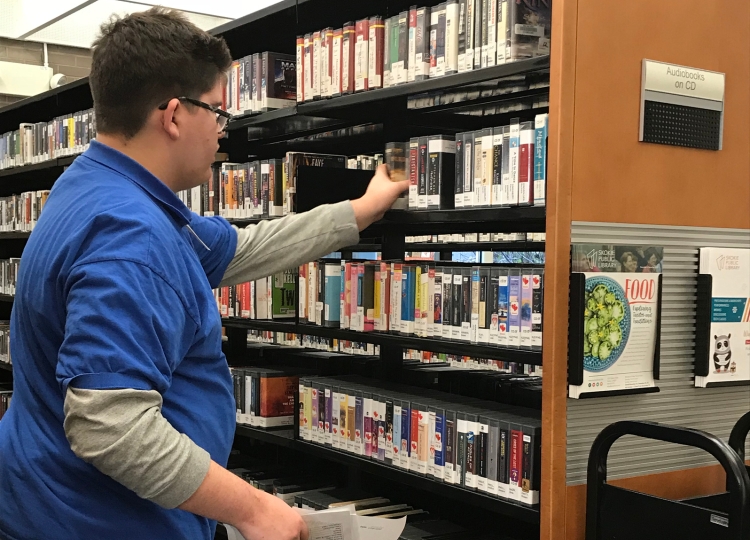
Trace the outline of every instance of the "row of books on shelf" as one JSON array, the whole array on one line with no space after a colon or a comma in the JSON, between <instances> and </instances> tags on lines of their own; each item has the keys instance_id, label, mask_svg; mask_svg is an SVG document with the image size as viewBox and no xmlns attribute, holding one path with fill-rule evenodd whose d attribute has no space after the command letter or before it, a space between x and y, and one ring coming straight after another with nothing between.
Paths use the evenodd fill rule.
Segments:
<instances>
[{"instance_id":1,"label":"row of books on shelf","mask_svg":"<svg viewBox=\"0 0 750 540\"><path fill-rule=\"evenodd\" d=\"M327 28L297 37L296 100L304 102L397 85L480 69L537 56L548 55L550 50L551 0L532 3L509 0L450 0L433 7L413 7L390 18L375 16L343 24L341 28Z\"/></svg>"},{"instance_id":2,"label":"row of books on shelf","mask_svg":"<svg viewBox=\"0 0 750 540\"><path fill-rule=\"evenodd\" d=\"M538 505L539 497L541 420L538 412L460 396L354 377L323 378L299 377L299 438L310 442L374 460L442 482L528 505Z\"/></svg>"},{"instance_id":3,"label":"row of books on shelf","mask_svg":"<svg viewBox=\"0 0 750 540\"><path fill-rule=\"evenodd\" d=\"M301 322L365 332L380 331L409 336L437 338L475 343L540 350L542 342L543 284L543 268L422 264L375 261L332 261L320 260L300 267L298 316Z\"/></svg>"},{"instance_id":4,"label":"row of books on shelf","mask_svg":"<svg viewBox=\"0 0 750 540\"><path fill-rule=\"evenodd\" d=\"M332 353L378 357L380 353L380 346L366 343L340 339L285 332L279 332L263 330L248 330L248 343L265 344L271 344L300 349L306 349ZM423 350L404 348L403 353L403 361L417 361L422 364L445 365L459 369L489 371L522 375L542 376L542 366L538 366L487 358L482 358L465 355L455 355Z\"/></svg>"},{"instance_id":5,"label":"row of books on shelf","mask_svg":"<svg viewBox=\"0 0 750 540\"><path fill-rule=\"evenodd\" d=\"M38 220L50 194L50 190L38 190L40 191L25 192L7 197L0 198L0 232L11 232L15 231L26 232L32 231Z\"/></svg>"},{"instance_id":6,"label":"row of books on shelf","mask_svg":"<svg viewBox=\"0 0 750 540\"><path fill-rule=\"evenodd\" d=\"M356 341L346 340L286 332L279 332L253 329L248 331L248 343L272 344L290 347L316 350L330 352L339 352L350 355L375 356L380 355L380 346L375 344Z\"/></svg>"},{"instance_id":7,"label":"row of books on shelf","mask_svg":"<svg viewBox=\"0 0 750 540\"><path fill-rule=\"evenodd\" d=\"M178 195L189 208L200 215L209 216L221 216L229 219L272 218L294 213L296 208L295 199L297 177L300 166L311 166L337 168L343 169L347 167L347 156L336 155L288 152L283 159L273 159L243 163L222 163L212 168L212 175L208 182L189 190L179 191Z\"/></svg>"},{"instance_id":8,"label":"row of books on shelf","mask_svg":"<svg viewBox=\"0 0 750 540\"><path fill-rule=\"evenodd\" d=\"M49 122L29 123L23 123L19 125L19 129L0 135L0 170L3 169L39 163L61 157L79 154L85 151L96 135L96 128L93 108L58 117Z\"/></svg>"},{"instance_id":9,"label":"row of books on shelf","mask_svg":"<svg viewBox=\"0 0 750 540\"><path fill-rule=\"evenodd\" d=\"M544 206L546 201L547 148L548 114L538 114L534 122L512 121L510 125L457 134L453 136L441 135L413 138L407 143L390 143L386 146L385 161L397 176L408 179L410 185L405 207L412 210L445 209L476 207Z\"/></svg>"},{"instance_id":10,"label":"row of books on shelf","mask_svg":"<svg viewBox=\"0 0 750 540\"><path fill-rule=\"evenodd\" d=\"M521 242L529 242L544 243L546 240L546 233L532 233L523 232L519 233L469 233L429 235L405 236L405 244L420 243L425 243L436 244L435 248L439 248L439 244L444 243L506 243L511 244Z\"/></svg>"},{"instance_id":11,"label":"row of books on shelf","mask_svg":"<svg viewBox=\"0 0 750 540\"><path fill-rule=\"evenodd\" d=\"M225 110L234 115L265 112L295 105L296 99L296 58L292 55L270 52L263 52L246 56L238 60L234 60L227 73L227 84L224 90L223 102Z\"/></svg>"},{"instance_id":12,"label":"row of books on shelf","mask_svg":"<svg viewBox=\"0 0 750 540\"><path fill-rule=\"evenodd\" d=\"M276 460L256 457L246 457L241 454L230 456L229 471L254 487L278 498L290 506L310 511L334 510L352 507L357 516L391 519L405 518L406 524L398 539L406 540L488 540L490 537L434 515L407 502L398 502L376 492L340 486L331 467L324 466L312 472L309 467L305 468L303 463L280 463Z\"/></svg>"},{"instance_id":13,"label":"row of books on shelf","mask_svg":"<svg viewBox=\"0 0 750 540\"><path fill-rule=\"evenodd\" d=\"M0 294L9 295L15 295L21 259L19 258L12 258L0 260ZM0 361L2 361L3 348L2 341L4 328L2 322L0 322Z\"/></svg>"},{"instance_id":14,"label":"row of books on shelf","mask_svg":"<svg viewBox=\"0 0 750 540\"><path fill-rule=\"evenodd\" d=\"M215 289L214 293L221 316L226 318L294 320L315 325L364 332L390 332L395 334L537 350L541 350L544 277L544 268L421 264L375 261L354 262L321 260L300 266L298 281L293 270L254 281Z\"/></svg>"},{"instance_id":15,"label":"row of books on shelf","mask_svg":"<svg viewBox=\"0 0 750 540\"><path fill-rule=\"evenodd\" d=\"M6 320L7 321L0 321L0 363L11 364L12 362L10 351L10 322Z\"/></svg>"},{"instance_id":16,"label":"row of books on shelf","mask_svg":"<svg viewBox=\"0 0 750 540\"><path fill-rule=\"evenodd\" d=\"M0 387L0 420L1 420L10 407L13 392L11 390Z\"/></svg>"}]
</instances>

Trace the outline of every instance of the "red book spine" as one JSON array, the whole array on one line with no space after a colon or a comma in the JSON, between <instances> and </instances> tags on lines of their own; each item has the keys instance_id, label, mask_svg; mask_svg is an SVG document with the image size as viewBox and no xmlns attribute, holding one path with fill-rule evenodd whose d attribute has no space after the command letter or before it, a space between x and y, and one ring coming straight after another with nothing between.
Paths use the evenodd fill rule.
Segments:
<instances>
[{"instance_id":1,"label":"red book spine","mask_svg":"<svg viewBox=\"0 0 750 540\"><path fill-rule=\"evenodd\" d=\"M221 292L221 317L227 317L228 315L229 288L230 287L222 287Z\"/></svg>"},{"instance_id":2,"label":"red book spine","mask_svg":"<svg viewBox=\"0 0 750 540\"><path fill-rule=\"evenodd\" d=\"M349 23L343 28L342 51L342 93L346 94L354 92L355 70L355 41L356 35L354 23Z\"/></svg>"},{"instance_id":3,"label":"red book spine","mask_svg":"<svg viewBox=\"0 0 750 540\"><path fill-rule=\"evenodd\" d=\"M312 92L313 84L313 71L312 67L313 61L313 41L311 33L304 36L304 67L303 69L304 101L311 101L313 98Z\"/></svg>"},{"instance_id":4,"label":"red book spine","mask_svg":"<svg viewBox=\"0 0 750 540\"><path fill-rule=\"evenodd\" d=\"M368 48L369 52L368 65L368 85L370 89L383 87L384 47L384 38L385 26L382 17L375 16L369 20L369 43Z\"/></svg>"},{"instance_id":5,"label":"red book spine","mask_svg":"<svg viewBox=\"0 0 750 540\"><path fill-rule=\"evenodd\" d=\"M297 80L296 85L296 96L297 102L301 102L305 101L304 92L304 63L305 41L304 36L298 36L296 40L296 76Z\"/></svg>"},{"instance_id":6,"label":"red book spine","mask_svg":"<svg viewBox=\"0 0 750 540\"><path fill-rule=\"evenodd\" d=\"M533 205L534 199L533 187L534 169L534 136L535 132L530 122L521 125L519 151L519 205Z\"/></svg>"},{"instance_id":7,"label":"red book spine","mask_svg":"<svg viewBox=\"0 0 750 540\"><path fill-rule=\"evenodd\" d=\"M355 92L364 91L369 90L368 81L369 37L369 19L364 19L356 22L355 31Z\"/></svg>"},{"instance_id":8,"label":"red book spine","mask_svg":"<svg viewBox=\"0 0 750 540\"><path fill-rule=\"evenodd\" d=\"M333 41L334 31L329 27L325 32L325 52L328 60L325 63L327 71L324 75L327 78L325 87L327 89L325 97L329 97L334 95L333 82Z\"/></svg>"},{"instance_id":9,"label":"red book spine","mask_svg":"<svg viewBox=\"0 0 750 540\"><path fill-rule=\"evenodd\" d=\"M342 70L343 34L343 29L337 29L333 31L332 44L332 72L331 95L336 96L342 94Z\"/></svg>"},{"instance_id":10,"label":"red book spine","mask_svg":"<svg viewBox=\"0 0 750 540\"><path fill-rule=\"evenodd\" d=\"M410 446L410 458L414 461L418 459L418 451L419 419L419 410L412 408L410 412L411 412Z\"/></svg>"}]
</instances>

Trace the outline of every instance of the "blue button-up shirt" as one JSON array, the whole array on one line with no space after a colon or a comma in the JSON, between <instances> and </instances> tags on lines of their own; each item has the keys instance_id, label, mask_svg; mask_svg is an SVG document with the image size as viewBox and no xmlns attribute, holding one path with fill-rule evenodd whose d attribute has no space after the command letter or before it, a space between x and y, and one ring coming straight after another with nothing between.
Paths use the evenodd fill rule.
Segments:
<instances>
[{"instance_id":1,"label":"blue button-up shirt","mask_svg":"<svg viewBox=\"0 0 750 540\"><path fill-rule=\"evenodd\" d=\"M233 438L235 418L231 377L221 347L221 323L212 289L218 285L236 249L237 236L225 219L200 217L189 211L177 196L164 184L135 161L105 145L95 142L57 180L22 257L11 324L11 348L14 366L14 393L11 408L0 424L0 537L73 539L90 538L127 539L212 538L216 522L179 510L167 510L142 498L76 456L65 438L63 404L67 388L96 389L128 388L159 391L163 398L162 415L179 431L187 435L221 464L226 465ZM205 246L187 228L189 224Z\"/></svg>"}]
</instances>

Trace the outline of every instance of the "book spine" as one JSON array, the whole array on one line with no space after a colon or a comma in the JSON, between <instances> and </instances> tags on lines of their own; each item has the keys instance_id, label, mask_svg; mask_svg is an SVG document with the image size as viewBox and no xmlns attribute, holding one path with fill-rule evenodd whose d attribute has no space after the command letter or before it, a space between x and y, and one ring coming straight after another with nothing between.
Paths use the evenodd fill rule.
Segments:
<instances>
[{"instance_id":1,"label":"book spine","mask_svg":"<svg viewBox=\"0 0 750 540\"><path fill-rule=\"evenodd\" d=\"M431 9L428 7L417 8L416 33L414 76L415 80L424 80L429 78L430 58L430 37Z\"/></svg>"},{"instance_id":2,"label":"book spine","mask_svg":"<svg viewBox=\"0 0 750 540\"><path fill-rule=\"evenodd\" d=\"M343 39L343 33L342 29L334 29L331 45L331 83L330 94L332 97L341 95L342 91L342 61Z\"/></svg>"},{"instance_id":3,"label":"book spine","mask_svg":"<svg viewBox=\"0 0 750 540\"><path fill-rule=\"evenodd\" d=\"M296 73L296 102L305 102L304 81L304 51L305 47L304 42L304 36L298 36L296 42L296 62L297 66Z\"/></svg>"},{"instance_id":4,"label":"book spine","mask_svg":"<svg viewBox=\"0 0 750 540\"><path fill-rule=\"evenodd\" d=\"M406 83L408 78L409 64L409 11L404 11L399 14L398 37L398 62L397 83L400 84Z\"/></svg>"},{"instance_id":5,"label":"book spine","mask_svg":"<svg viewBox=\"0 0 750 540\"><path fill-rule=\"evenodd\" d=\"M480 67L484 68L488 67L489 23L489 19L490 5L494 0L481 0L482 10L482 19L481 23L482 31L482 41Z\"/></svg>"},{"instance_id":6,"label":"book spine","mask_svg":"<svg viewBox=\"0 0 750 540\"><path fill-rule=\"evenodd\" d=\"M487 198L485 194L484 185L484 170L483 153L484 131L478 131L473 133L473 151L474 149L473 163L474 167L473 172L474 206L482 206L486 205Z\"/></svg>"},{"instance_id":7,"label":"book spine","mask_svg":"<svg viewBox=\"0 0 750 540\"><path fill-rule=\"evenodd\" d=\"M452 268L446 267L443 270L442 285L443 289L442 296L442 326L440 330L440 334L436 337L441 337L444 339L450 339L452 330L452 300L453 278Z\"/></svg>"},{"instance_id":8,"label":"book spine","mask_svg":"<svg viewBox=\"0 0 750 540\"><path fill-rule=\"evenodd\" d=\"M408 209L417 209L419 206L418 202L419 186L419 138L411 138L409 145L409 180L408 205Z\"/></svg>"},{"instance_id":9,"label":"book spine","mask_svg":"<svg viewBox=\"0 0 750 540\"><path fill-rule=\"evenodd\" d=\"M369 54L368 63L368 85L369 89L379 88L383 87L384 40L384 34L385 26L381 17L372 17L369 22L369 39L368 50Z\"/></svg>"},{"instance_id":10,"label":"book spine","mask_svg":"<svg viewBox=\"0 0 750 540\"><path fill-rule=\"evenodd\" d=\"M439 77L446 75L446 36L447 16L446 3L438 5L437 35L436 38L436 51L437 55L436 68L436 75Z\"/></svg>"},{"instance_id":11,"label":"book spine","mask_svg":"<svg viewBox=\"0 0 750 540\"><path fill-rule=\"evenodd\" d=\"M519 178L520 168L519 164L520 152L520 126L517 121L511 124L509 140L509 175L507 184L504 181L504 190L505 196L502 204L508 206L517 206L519 202Z\"/></svg>"},{"instance_id":12,"label":"book spine","mask_svg":"<svg viewBox=\"0 0 750 540\"><path fill-rule=\"evenodd\" d=\"M355 54L356 33L354 25L347 25L343 27L342 48L342 66L341 70L342 74L342 94L348 94L354 92L355 70Z\"/></svg>"},{"instance_id":13,"label":"book spine","mask_svg":"<svg viewBox=\"0 0 750 540\"><path fill-rule=\"evenodd\" d=\"M505 42L507 30L507 21L508 17L507 12L508 9L507 0L498 0L497 9L496 43L496 64L499 65L506 63L505 52Z\"/></svg>"},{"instance_id":14,"label":"book spine","mask_svg":"<svg viewBox=\"0 0 750 540\"><path fill-rule=\"evenodd\" d=\"M520 346L523 348L531 348L532 324L532 278L533 280L532 270L528 269L523 269L521 277L521 287L520 320L521 329L520 338Z\"/></svg>"},{"instance_id":15,"label":"book spine","mask_svg":"<svg viewBox=\"0 0 750 540\"><path fill-rule=\"evenodd\" d=\"M465 65L464 71L470 71L474 69L474 60L475 52L474 48L475 38L475 12L476 2L481 0L466 0L466 42Z\"/></svg>"},{"instance_id":16,"label":"book spine","mask_svg":"<svg viewBox=\"0 0 750 540\"><path fill-rule=\"evenodd\" d=\"M464 158L464 152L463 148L464 142L464 133L458 133L455 137L455 147L456 149L454 187L454 207L459 208L464 206L463 187L464 189L464 166L463 162Z\"/></svg>"},{"instance_id":17,"label":"book spine","mask_svg":"<svg viewBox=\"0 0 750 540\"><path fill-rule=\"evenodd\" d=\"M321 98L321 79L322 61L321 38L321 31L318 31L313 34L313 47L312 70L312 96L314 100Z\"/></svg>"},{"instance_id":18,"label":"book spine","mask_svg":"<svg viewBox=\"0 0 750 540\"><path fill-rule=\"evenodd\" d=\"M521 277L517 270L516 274L509 276L508 295L509 312L508 321L508 345L514 347L520 347L521 341L521 337L520 333L521 329L520 312L521 290Z\"/></svg>"},{"instance_id":19,"label":"book spine","mask_svg":"<svg viewBox=\"0 0 750 540\"><path fill-rule=\"evenodd\" d=\"M519 161L519 205L526 206L534 204L534 193L533 189L534 185L534 145L535 131L532 122L525 122L520 128Z\"/></svg>"},{"instance_id":20,"label":"book spine","mask_svg":"<svg viewBox=\"0 0 750 540\"><path fill-rule=\"evenodd\" d=\"M492 144L493 148L491 162L492 183L491 206L498 206L502 205L502 174L503 144L503 128L497 127L493 129Z\"/></svg>"},{"instance_id":21,"label":"book spine","mask_svg":"<svg viewBox=\"0 0 750 540\"><path fill-rule=\"evenodd\" d=\"M437 53L438 27L440 6L437 6L431 10L429 30L429 55L430 59L429 70L429 77L433 78L438 76L437 65L438 60Z\"/></svg>"},{"instance_id":22,"label":"book spine","mask_svg":"<svg viewBox=\"0 0 750 540\"><path fill-rule=\"evenodd\" d=\"M480 271L479 267L473 267L471 271L471 307L470 332L468 340L473 343L478 343L479 323L480 293Z\"/></svg>"},{"instance_id":23,"label":"book spine","mask_svg":"<svg viewBox=\"0 0 750 540\"><path fill-rule=\"evenodd\" d=\"M519 429L511 429L510 434L509 474L509 481L508 498L512 500L520 501L520 489L523 470L523 432Z\"/></svg>"},{"instance_id":24,"label":"book spine","mask_svg":"<svg viewBox=\"0 0 750 540\"><path fill-rule=\"evenodd\" d=\"M445 42L445 74L453 74L458 72L458 42L459 20L459 5L457 0L452 0L446 3L446 19Z\"/></svg>"},{"instance_id":25,"label":"book spine","mask_svg":"<svg viewBox=\"0 0 750 540\"><path fill-rule=\"evenodd\" d=\"M534 206L545 206L546 200L547 155L548 155L547 145L548 131L548 123L549 115L545 113L536 116L535 122L534 161L534 175L533 202Z\"/></svg>"},{"instance_id":26,"label":"book spine","mask_svg":"<svg viewBox=\"0 0 750 540\"><path fill-rule=\"evenodd\" d=\"M464 133L463 150L463 207L472 207L475 205L474 186L475 181L474 176L474 162L475 154L474 150L475 140L473 131Z\"/></svg>"},{"instance_id":27,"label":"book spine","mask_svg":"<svg viewBox=\"0 0 750 540\"><path fill-rule=\"evenodd\" d=\"M364 91L369 89L368 81L369 35L369 19L364 19L357 22L355 28L355 92Z\"/></svg>"},{"instance_id":28,"label":"book spine","mask_svg":"<svg viewBox=\"0 0 750 540\"><path fill-rule=\"evenodd\" d=\"M331 30L329 29L321 30L320 47L320 94L321 98L329 97L329 88L331 81L330 74L331 76L331 56L329 55L328 34Z\"/></svg>"},{"instance_id":29,"label":"book spine","mask_svg":"<svg viewBox=\"0 0 750 540\"><path fill-rule=\"evenodd\" d=\"M537 268L533 270L532 277L532 324L531 345L534 350L542 350L542 322L544 286L544 269Z\"/></svg>"},{"instance_id":30,"label":"book spine","mask_svg":"<svg viewBox=\"0 0 750 540\"><path fill-rule=\"evenodd\" d=\"M392 22L392 18L386 18L384 22L383 69L383 87L386 88L392 86L391 75L391 68L392 64L391 59L391 53L390 48L391 42Z\"/></svg>"},{"instance_id":31,"label":"book spine","mask_svg":"<svg viewBox=\"0 0 750 540\"><path fill-rule=\"evenodd\" d=\"M412 6L409 11L408 20L408 56L407 83L416 80L417 70L417 38L418 10L416 6Z\"/></svg>"},{"instance_id":32,"label":"book spine","mask_svg":"<svg viewBox=\"0 0 750 540\"><path fill-rule=\"evenodd\" d=\"M341 280L341 268L340 264L328 263L325 266L325 289L324 326L338 328L340 325L340 302Z\"/></svg>"},{"instance_id":33,"label":"book spine","mask_svg":"<svg viewBox=\"0 0 750 540\"><path fill-rule=\"evenodd\" d=\"M492 203L492 186L493 176L494 154L494 142L493 129L489 128L484 130L482 142L482 165L483 169L482 176L482 180L483 206L490 206Z\"/></svg>"},{"instance_id":34,"label":"book spine","mask_svg":"<svg viewBox=\"0 0 750 540\"><path fill-rule=\"evenodd\" d=\"M490 268L480 268L479 273L480 284L479 285L479 305L478 312L479 318L477 340L479 344L489 344L490 322L489 310L490 298L489 300L490 288Z\"/></svg>"},{"instance_id":35,"label":"book spine","mask_svg":"<svg viewBox=\"0 0 750 540\"><path fill-rule=\"evenodd\" d=\"M498 6L498 0L488 0L487 40L487 50L486 61L487 67L494 67L497 63L497 28Z\"/></svg>"},{"instance_id":36,"label":"book spine","mask_svg":"<svg viewBox=\"0 0 750 540\"><path fill-rule=\"evenodd\" d=\"M428 207L427 187L428 175L428 153L429 141L427 137L420 137L419 140L418 173L418 188L417 207L420 209L427 209Z\"/></svg>"},{"instance_id":37,"label":"book spine","mask_svg":"<svg viewBox=\"0 0 750 540\"><path fill-rule=\"evenodd\" d=\"M483 27L483 23L486 23L486 16L483 17L485 7L487 0L475 0L474 5L474 44L473 69L480 69L482 66L482 53Z\"/></svg>"}]
</instances>

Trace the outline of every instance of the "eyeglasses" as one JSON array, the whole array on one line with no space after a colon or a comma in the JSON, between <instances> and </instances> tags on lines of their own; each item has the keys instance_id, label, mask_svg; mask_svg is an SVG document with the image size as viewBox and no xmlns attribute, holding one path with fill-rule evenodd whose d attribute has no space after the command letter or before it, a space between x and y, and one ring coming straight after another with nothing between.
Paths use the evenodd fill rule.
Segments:
<instances>
[{"instance_id":1,"label":"eyeglasses","mask_svg":"<svg viewBox=\"0 0 750 540\"><path fill-rule=\"evenodd\" d=\"M224 110L196 99L182 96L182 97L173 98L204 108L215 113L216 115L216 121L220 132L223 132L232 116L231 114ZM164 110L168 107L168 102L158 106L158 110Z\"/></svg>"}]
</instances>

